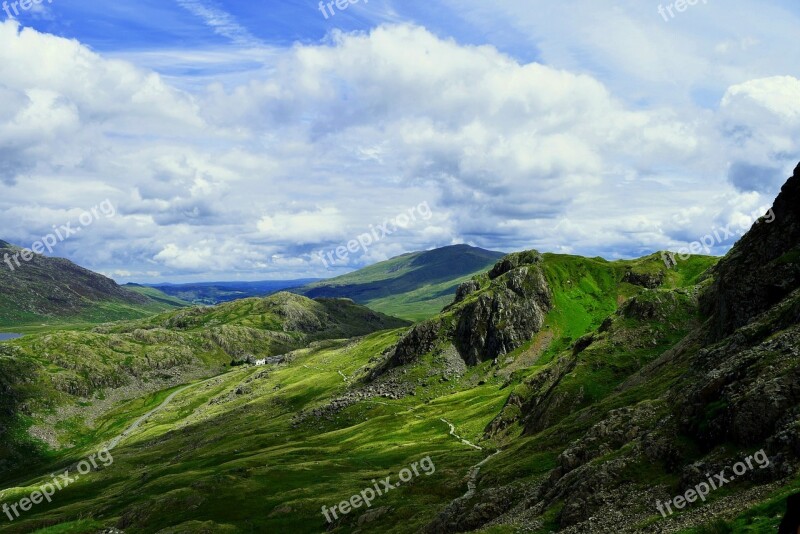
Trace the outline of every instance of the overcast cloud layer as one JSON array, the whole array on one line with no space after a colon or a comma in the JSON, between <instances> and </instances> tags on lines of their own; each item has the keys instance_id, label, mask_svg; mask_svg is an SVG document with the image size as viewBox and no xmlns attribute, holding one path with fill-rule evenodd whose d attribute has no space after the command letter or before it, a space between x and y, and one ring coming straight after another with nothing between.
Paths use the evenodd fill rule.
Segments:
<instances>
[{"instance_id":1,"label":"overcast cloud layer","mask_svg":"<svg viewBox=\"0 0 800 534\"><path fill-rule=\"evenodd\" d=\"M102 15L131 26L145 11L155 22L149 31L144 21L127 30L133 37L152 30L151 43L66 23L83 2L60 15L57 2L0 26L0 238L26 246L108 198L117 209L114 218L101 218L57 246L53 253L127 282L328 277L405 252L459 243L506 251L532 248L616 259L681 247L727 224L743 225L756 210L767 208L800 157L800 61L796 38L800 9L784 2L702 2L666 22L649 2L569 2L444 0L398 6L384 0L356 4L326 22L313 2L260 7L259 19L236 16L241 4L184 0L160 9L146 1L135 15L129 0L114 2L130 9ZM433 216L409 225L329 268L317 254L340 245L427 201ZM296 28L290 31L282 21L290 8ZM735 238L712 250L723 255ZM166 39L167 23L180 38Z\"/></svg>"}]
</instances>

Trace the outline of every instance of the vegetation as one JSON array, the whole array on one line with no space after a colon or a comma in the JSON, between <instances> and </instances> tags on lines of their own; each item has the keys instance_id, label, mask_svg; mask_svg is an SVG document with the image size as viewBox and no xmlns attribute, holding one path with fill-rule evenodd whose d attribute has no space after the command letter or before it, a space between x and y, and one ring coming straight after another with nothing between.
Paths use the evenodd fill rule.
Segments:
<instances>
[{"instance_id":1,"label":"vegetation","mask_svg":"<svg viewBox=\"0 0 800 534\"><path fill-rule=\"evenodd\" d=\"M13 270L4 263L0 264L0 330L23 331L19 328L40 329L60 328L147 317L158 312L184 306L183 302L169 298L157 291L130 291L117 285L113 280L80 267L65 259L33 255L33 259L18 266L11 260ZM0 257L17 254L22 250L0 240Z\"/></svg>"},{"instance_id":2,"label":"vegetation","mask_svg":"<svg viewBox=\"0 0 800 534\"><path fill-rule=\"evenodd\" d=\"M637 260L616 261L547 254L523 254L505 277L484 273L422 286L370 302L422 318L433 293L465 283L474 289L428 322L437 341L404 365L374 374L409 333L408 324L341 299L310 299L287 293L204 308L186 308L137 320L101 325L89 331L47 332L0 344L0 390L12 390L12 410L3 423L10 429L2 455L7 461L4 503L27 496L56 469L72 464L120 434L141 416L162 405L114 450L114 466L91 473L3 529L13 532L92 532L111 526L137 532L222 532L419 531L465 503L501 506L485 496L462 500L472 468L482 462L479 488L495 488L504 507L521 503L528 489L547 482L563 462L565 447L594 464L620 461L623 476L633 484L659 484L677 492L681 480L666 464L638 460L625 440L612 445L586 437L599 426L612 434L658 425L672 411L664 396L688 371L680 360L650 376L639 375L704 322L698 302L717 259L693 256L670 270L658 254ZM538 332L495 363L490 359L466 365L454 347L459 316L507 286L538 291L526 261L534 262L544 277L553 301ZM430 455L437 469L377 498L370 509L355 510L328 525L321 512L402 469ZM733 519L711 523L686 532L759 532L776 526L787 487ZM354 274L343 287L379 285L389 269L405 280L416 271L402 258L381 270ZM556 498L542 512L537 533L557 530L570 510L569 503ZM680 455L700 459L698 444L680 435ZM511 524L471 529L487 533L516 532ZM637 512L648 517L642 528L661 517L644 503ZM40 428L52 428L51 442L31 438ZM32 453L21 471L19 450L22 446ZM277 354L282 357L254 367L251 363ZM130 384L137 384L132 395L116 395ZM511 328L502 320L492 328Z\"/></svg>"},{"instance_id":3,"label":"vegetation","mask_svg":"<svg viewBox=\"0 0 800 534\"><path fill-rule=\"evenodd\" d=\"M503 254L464 245L457 245L424 252L406 254L339 277L314 283L298 290L302 294L311 297L346 297L380 312L410 320L418 321L435 315L451 302L460 283L489 269Z\"/></svg>"},{"instance_id":4,"label":"vegetation","mask_svg":"<svg viewBox=\"0 0 800 534\"><path fill-rule=\"evenodd\" d=\"M297 288L316 281L316 279L299 279L295 280L240 282L219 282L172 284L159 284L152 286L142 286L135 284L128 284L124 287L134 290L150 288L175 298L180 301L187 301L193 304L214 305L239 299L268 296L277 292Z\"/></svg>"}]
</instances>

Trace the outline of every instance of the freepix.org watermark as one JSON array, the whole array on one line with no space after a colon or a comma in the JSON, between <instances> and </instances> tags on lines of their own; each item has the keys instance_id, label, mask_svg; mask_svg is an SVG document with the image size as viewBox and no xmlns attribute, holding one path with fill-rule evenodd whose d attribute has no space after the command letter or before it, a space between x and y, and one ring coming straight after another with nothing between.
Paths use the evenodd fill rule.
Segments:
<instances>
[{"instance_id":1,"label":"freepix.org watermark","mask_svg":"<svg viewBox=\"0 0 800 534\"><path fill-rule=\"evenodd\" d=\"M319 9L327 21L330 11L330 17L336 16L335 6L337 10L342 11L346 10L350 5L358 3L361 0L335 0L331 1L319 1ZM363 0L366 5L370 0Z\"/></svg>"},{"instance_id":2,"label":"freepix.org watermark","mask_svg":"<svg viewBox=\"0 0 800 534\"><path fill-rule=\"evenodd\" d=\"M373 486L369 487L354 495L348 500L343 501L329 508L325 506L322 507L322 513L329 524L335 520L339 519L338 513L344 515L365 505L369 509L376 497L381 496L398 487L404 483L408 483L416 476L420 476L420 470L427 476L432 475L435 471L435 464L429 456L417 462L410 464L409 468L405 468L400 471L398 475L399 481L393 484L391 482L391 475L380 481L373 479Z\"/></svg>"},{"instance_id":3,"label":"freepix.org watermark","mask_svg":"<svg viewBox=\"0 0 800 534\"><path fill-rule=\"evenodd\" d=\"M663 4L659 4L658 8L658 12L663 18L666 23L673 19L679 14L685 12L688 8L696 5L699 3L707 4L709 0L677 0L674 2L669 4L665 7Z\"/></svg>"},{"instance_id":4,"label":"freepix.org watermark","mask_svg":"<svg viewBox=\"0 0 800 534\"><path fill-rule=\"evenodd\" d=\"M2 8L9 18L14 18L20 15L19 9L26 11L31 10L34 6L42 4L45 0L22 0L10 2L7 0L2 2ZM48 3L52 3L52 0L47 0ZM13 9L13 16L11 12Z\"/></svg>"},{"instance_id":5,"label":"freepix.org watermark","mask_svg":"<svg viewBox=\"0 0 800 534\"><path fill-rule=\"evenodd\" d=\"M30 248L24 249L14 254L4 253L3 261L12 272L17 268L22 266L21 261L28 262L32 260L35 254L40 255L46 251L52 253L56 244L62 242L99 219L101 215L108 219L116 215L116 210L111 201L107 199L98 205L81 213L78 219L80 226L73 228L73 223L69 222L58 227L53 225L54 232L46 235L32 244Z\"/></svg>"},{"instance_id":6,"label":"freepix.org watermark","mask_svg":"<svg viewBox=\"0 0 800 534\"><path fill-rule=\"evenodd\" d=\"M749 470L755 470L754 461L760 469L766 469L770 464L770 460L763 449L748 457L744 461L736 463L731 469L734 475L726 475L727 468L723 469L720 473L714 475L706 474L708 482L702 482L698 484L693 488L689 489L682 495L676 496L671 500L666 502L656 501L656 508L665 518L676 512L672 509L672 505L677 510L683 509L689 504L696 502L699 499L705 502L707 497L712 490L717 490L721 488L725 485L735 480L737 476L742 476Z\"/></svg>"},{"instance_id":7,"label":"freepix.org watermark","mask_svg":"<svg viewBox=\"0 0 800 534\"><path fill-rule=\"evenodd\" d=\"M56 492L61 490L78 480L81 476L99 468L101 463L105 468L113 464L113 455L105 448L79 462L75 467L78 474L71 473L69 468L59 475L52 475L51 481L43 485L26 497L11 505L4 503L1 508L11 522L20 517L20 511L25 512L31 510L34 505L40 504L46 500L49 504Z\"/></svg>"},{"instance_id":8,"label":"freepix.org watermark","mask_svg":"<svg viewBox=\"0 0 800 534\"><path fill-rule=\"evenodd\" d=\"M327 268L338 261L345 261L351 253L366 252L370 246L401 229L407 228L413 223L417 222L418 217L424 220L429 220L432 216L431 208L426 201L391 220L386 220L378 226L370 225L370 231L360 235L355 239L349 241L346 246L340 246L327 252L321 250L317 253Z\"/></svg>"}]
</instances>

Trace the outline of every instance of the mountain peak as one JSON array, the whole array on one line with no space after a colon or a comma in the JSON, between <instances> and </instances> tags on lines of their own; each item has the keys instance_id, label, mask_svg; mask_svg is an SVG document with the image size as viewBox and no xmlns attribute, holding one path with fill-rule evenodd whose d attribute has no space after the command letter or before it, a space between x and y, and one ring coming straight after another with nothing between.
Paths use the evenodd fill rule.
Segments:
<instances>
[{"instance_id":1,"label":"mountain peak","mask_svg":"<svg viewBox=\"0 0 800 534\"><path fill-rule=\"evenodd\" d=\"M460 283L479 273L489 270L505 253L490 251L468 245L460 244L424 251L404 254L345 275L311 284L299 290L301 294L311 297L346 297L384 313L407 319L417 320L433 316L451 302Z\"/></svg>"}]
</instances>

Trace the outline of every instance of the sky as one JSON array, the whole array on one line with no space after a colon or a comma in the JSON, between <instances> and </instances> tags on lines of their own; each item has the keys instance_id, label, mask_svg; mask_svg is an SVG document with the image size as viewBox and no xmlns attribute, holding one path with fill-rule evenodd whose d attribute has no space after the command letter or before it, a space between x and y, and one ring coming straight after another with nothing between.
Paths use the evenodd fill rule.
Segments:
<instances>
[{"instance_id":1,"label":"sky","mask_svg":"<svg viewBox=\"0 0 800 534\"><path fill-rule=\"evenodd\" d=\"M800 159L800 7L795 0L699 0L693 5L645 0L543 2L538 0L363 0L325 4L307 0L118 0L107 2L81 0L3 3L0 21L0 238L26 248L41 240L53 244L45 254L67 258L122 282L174 282L332 277L407 252L461 243L507 252L526 249L618 259L680 249L709 235L718 235L708 252L722 256L756 217L765 212Z\"/></svg>"}]
</instances>

